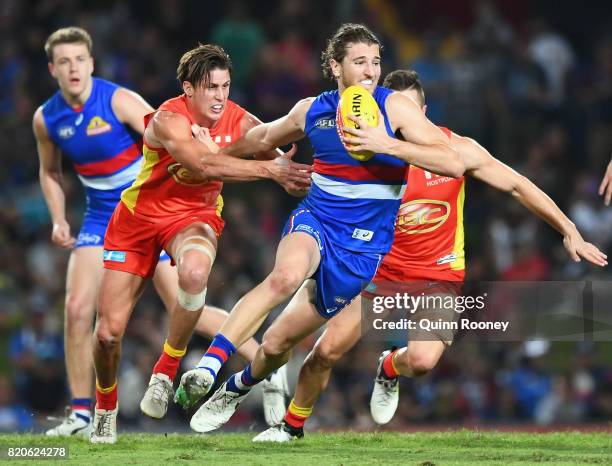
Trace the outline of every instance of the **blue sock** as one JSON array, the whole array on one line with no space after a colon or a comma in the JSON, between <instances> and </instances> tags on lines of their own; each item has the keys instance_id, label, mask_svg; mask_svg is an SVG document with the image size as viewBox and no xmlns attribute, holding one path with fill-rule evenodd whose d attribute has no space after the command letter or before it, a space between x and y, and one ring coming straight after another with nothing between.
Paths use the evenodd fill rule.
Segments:
<instances>
[{"instance_id":1,"label":"blue sock","mask_svg":"<svg viewBox=\"0 0 612 466\"><path fill-rule=\"evenodd\" d=\"M253 387L264 379L258 379L253 377L251 373L251 363L249 363L244 370L231 376L228 380L227 385L227 390L235 392L241 395L248 393Z\"/></svg>"},{"instance_id":2,"label":"blue sock","mask_svg":"<svg viewBox=\"0 0 612 466\"><path fill-rule=\"evenodd\" d=\"M73 398L71 401L71 410L74 411L91 411L92 399L90 398Z\"/></svg>"},{"instance_id":3,"label":"blue sock","mask_svg":"<svg viewBox=\"0 0 612 466\"><path fill-rule=\"evenodd\" d=\"M223 365L236 351L236 349L230 341L219 332L214 338L211 344L197 366L199 368L203 368L211 372L216 381L218 373Z\"/></svg>"}]
</instances>

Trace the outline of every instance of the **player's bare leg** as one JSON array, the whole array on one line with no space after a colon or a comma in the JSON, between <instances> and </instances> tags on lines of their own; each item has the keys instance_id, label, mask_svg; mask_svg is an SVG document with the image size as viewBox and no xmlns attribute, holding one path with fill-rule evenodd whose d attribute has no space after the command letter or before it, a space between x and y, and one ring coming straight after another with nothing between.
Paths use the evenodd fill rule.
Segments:
<instances>
[{"instance_id":1,"label":"player's bare leg","mask_svg":"<svg viewBox=\"0 0 612 466\"><path fill-rule=\"evenodd\" d=\"M178 289L178 278L176 267L172 266L169 261L162 261L157 265L153 281L156 290L169 314L176 304ZM206 338L212 339L219 330L229 315L229 312L215 306L205 304L204 308L196 324L194 332ZM253 338L251 338L237 349L237 354L249 361L253 359L260 344Z\"/></svg>"},{"instance_id":2,"label":"player's bare leg","mask_svg":"<svg viewBox=\"0 0 612 466\"><path fill-rule=\"evenodd\" d=\"M91 430L91 402L93 379L93 364L91 352L93 325L96 300L103 269L102 262L102 247L92 246L74 249L71 253L67 269L64 326L64 340L65 362L71 396L71 413L61 424L47 431L45 435L60 436L79 434L89 435Z\"/></svg>"},{"instance_id":3,"label":"player's bare leg","mask_svg":"<svg viewBox=\"0 0 612 466\"><path fill-rule=\"evenodd\" d=\"M173 392L173 382L181 360L186 352L186 348L204 306L208 278L216 255L217 239L213 229L205 223L195 223L180 231L171 241L168 247L170 255L175 259L177 265L178 283L177 297L170 316L168 335L161 355L154 367L150 382L140 405L142 412L148 416L159 419L166 415L168 402ZM206 385L206 380L198 381Z\"/></svg>"},{"instance_id":4,"label":"player's bare leg","mask_svg":"<svg viewBox=\"0 0 612 466\"><path fill-rule=\"evenodd\" d=\"M439 340L434 341L410 341L407 346L397 350L393 358L393 364L399 375L408 376L421 376L426 374L436 366L446 347L445 343Z\"/></svg>"},{"instance_id":5,"label":"player's bare leg","mask_svg":"<svg viewBox=\"0 0 612 466\"><path fill-rule=\"evenodd\" d=\"M320 262L320 254L317 241L310 235L300 232L294 232L284 237L279 244L274 268L265 280L244 296L236 305L196 368L183 375L175 400L186 408L194 405L210 389L220 368L235 351L236 346L240 346L256 332L273 308L287 299L301 286L303 282L315 272ZM203 389L191 380L195 377L205 379L208 386Z\"/></svg>"},{"instance_id":6,"label":"player's bare leg","mask_svg":"<svg viewBox=\"0 0 612 466\"><path fill-rule=\"evenodd\" d=\"M305 359L300 370L294 396L284 417L282 424L274 426L256 436L252 441L256 442L284 442L303 437L303 426L312 411L315 404L327 386L335 363L353 347L359 340L361 336L361 298L357 297L354 301L328 322L327 327Z\"/></svg>"},{"instance_id":7,"label":"player's bare leg","mask_svg":"<svg viewBox=\"0 0 612 466\"><path fill-rule=\"evenodd\" d=\"M387 423L392 419L399 404L399 388L398 379L400 375L417 377L425 375L436 366L446 347L452 343L453 336L452 331L427 331L418 329L409 334L407 346L393 352L388 350L382 352L380 356L373 390L370 402L370 411L375 422L382 425ZM441 316L446 320L457 318L452 310L424 309L424 318L434 320L436 316ZM419 313L417 310L416 319Z\"/></svg>"},{"instance_id":8,"label":"player's bare leg","mask_svg":"<svg viewBox=\"0 0 612 466\"><path fill-rule=\"evenodd\" d=\"M167 404L172 392L172 381L168 374L153 373L149 385L141 404L141 408L145 414L155 418L162 418L167 410ZM177 309L177 298L179 291L179 282L177 268L170 265L170 261L161 261L157 265L153 279L154 285L168 312L172 314ZM211 306L205 306L195 325L195 331L208 338L212 339L224 322L229 314L224 310ZM255 339L251 338L238 349L238 353L248 360L253 358L259 345ZM175 358L177 368L181 358ZM168 354L161 359L168 359Z\"/></svg>"},{"instance_id":9,"label":"player's bare leg","mask_svg":"<svg viewBox=\"0 0 612 466\"><path fill-rule=\"evenodd\" d=\"M217 429L228 421L241 401L247 396L251 388L276 369L285 364L290 357L293 347L305 337L325 324L326 319L319 314L314 306L315 284L313 280L307 280L298 291L285 309L266 332L261 345L254 360L241 372L230 377L204 405L192 417L190 425L192 429L198 432L207 432Z\"/></svg>"},{"instance_id":10,"label":"player's bare leg","mask_svg":"<svg viewBox=\"0 0 612 466\"><path fill-rule=\"evenodd\" d=\"M320 261L320 254L316 240L311 236L305 233L295 232L284 237L279 244L274 267L272 271L265 280L244 296L233 308L228 319L219 331L232 343L240 345L257 331L272 309L293 295L308 277L315 273Z\"/></svg>"},{"instance_id":11,"label":"player's bare leg","mask_svg":"<svg viewBox=\"0 0 612 466\"><path fill-rule=\"evenodd\" d=\"M117 402L117 376L119 360L121 352L121 342L132 311L144 288L144 278L126 272L104 269L98 300L98 310L96 326L94 333L94 346L93 350L96 373L96 407L94 419L94 430L91 437L92 443L115 443L117 436L116 432Z\"/></svg>"}]
</instances>

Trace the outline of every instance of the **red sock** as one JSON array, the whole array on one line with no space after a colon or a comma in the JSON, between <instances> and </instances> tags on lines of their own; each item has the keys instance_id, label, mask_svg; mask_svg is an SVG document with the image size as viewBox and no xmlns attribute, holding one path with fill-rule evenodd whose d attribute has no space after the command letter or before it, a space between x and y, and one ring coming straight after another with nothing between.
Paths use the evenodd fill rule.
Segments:
<instances>
[{"instance_id":1,"label":"red sock","mask_svg":"<svg viewBox=\"0 0 612 466\"><path fill-rule=\"evenodd\" d=\"M184 350L178 350L169 345L167 340L164 345L164 349L153 369L153 374L161 373L167 375L172 382L175 377L181 361L186 351Z\"/></svg>"},{"instance_id":2,"label":"red sock","mask_svg":"<svg viewBox=\"0 0 612 466\"><path fill-rule=\"evenodd\" d=\"M96 409L112 410L116 409L117 405L117 382L113 386L106 389L101 389L97 385L95 393L96 395Z\"/></svg>"},{"instance_id":3,"label":"red sock","mask_svg":"<svg viewBox=\"0 0 612 466\"><path fill-rule=\"evenodd\" d=\"M393 351L384 358L383 365L383 372L385 376L390 379L397 378L400 374L398 373L393 365L393 358L396 352L397 351Z\"/></svg>"},{"instance_id":4,"label":"red sock","mask_svg":"<svg viewBox=\"0 0 612 466\"><path fill-rule=\"evenodd\" d=\"M293 399L292 399L285 415L284 420L287 424L294 428L298 429L303 428L304 425L309 416L312 415L313 407L304 408L296 406Z\"/></svg>"},{"instance_id":5,"label":"red sock","mask_svg":"<svg viewBox=\"0 0 612 466\"><path fill-rule=\"evenodd\" d=\"M154 374L158 373L162 373L166 375L173 381L180 364L181 358L176 358L171 356L164 352L163 352L155 365L153 369Z\"/></svg>"},{"instance_id":6,"label":"red sock","mask_svg":"<svg viewBox=\"0 0 612 466\"><path fill-rule=\"evenodd\" d=\"M305 417L299 416L287 411L284 418L284 421L291 426L295 428L303 428L307 418Z\"/></svg>"}]
</instances>

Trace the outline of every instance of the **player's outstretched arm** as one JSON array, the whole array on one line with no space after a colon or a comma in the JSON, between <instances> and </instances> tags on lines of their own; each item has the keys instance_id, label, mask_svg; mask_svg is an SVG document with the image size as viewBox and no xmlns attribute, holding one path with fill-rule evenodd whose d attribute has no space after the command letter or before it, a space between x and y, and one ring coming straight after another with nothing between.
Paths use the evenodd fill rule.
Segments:
<instances>
[{"instance_id":1,"label":"player's outstretched arm","mask_svg":"<svg viewBox=\"0 0 612 466\"><path fill-rule=\"evenodd\" d=\"M607 256L592 244L585 241L574 224L561 210L551 198L527 178L495 158L485 149L472 139L460 136L453 133L451 139L451 143L457 150L465 163L466 173L490 185L495 188L510 194L528 209L545 221L563 235L563 243L568 253L573 260L578 262L583 258L596 265L603 266L607 265Z\"/></svg>"},{"instance_id":2,"label":"player's outstretched arm","mask_svg":"<svg viewBox=\"0 0 612 466\"><path fill-rule=\"evenodd\" d=\"M144 132L144 116L153 112L154 110L139 94L124 88L119 88L114 92L111 103L112 108L119 121L130 126L134 130L142 135Z\"/></svg>"},{"instance_id":3,"label":"player's outstretched arm","mask_svg":"<svg viewBox=\"0 0 612 466\"><path fill-rule=\"evenodd\" d=\"M599 195L604 195L604 204L609 207L612 197L612 159L608 165L605 173L599 188Z\"/></svg>"},{"instance_id":4,"label":"player's outstretched arm","mask_svg":"<svg viewBox=\"0 0 612 466\"><path fill-rule=\"evenodd\" d=\"M350 136L343 138L343 142L351 146L351 150L358 151L363 150L388 154L429 171L441 175L453 177L461 177L464 172L464 164L442 131L430 122L415 102L399 93L394 93L389 96L386 103L389 122L392 128L400 131L404 141L389 137L384 128L384 118L379 117L379 127L370 127L358 118L349 115L348 117L359 124L360 129L343 128Z\"/></svg>"},{"instance_id":5,"label":"player's outstretched arm","mask_svg":"<svg viewBox=\"0 0 612 466\"><path fill-rule=\"evenodd\" d=\"M214 153L198 139L193 139L192 130L187 119L183 116L172 112L160 111L154 116L146 130L144 136L147 143L150 147L163 146L182 165L203 179L227 181L231 182L250 181L261 179L273 179L286 189L297 189L310 182L310 166L296 163L290 160L290 155L270 161L259 161L241 160L222 153Z\"/></svg>"},{"instance_id":6,"label":"player's outstretched arm","mask_svg":"<svg viewBox=\"0 0 612 466\"><path fill-rule=\"evenodd\" d=\"M52 231L52 240L54 244L66 248L72 248L77 240L71 235L70 228L65 215L65 195L62 185L61 152L49 138L42 114L42 108L38 108L33 117L33 129L36 140L38 156L40 165L39 170L39 179L42 191L52 219L53 228Z\"/></svg>"},{"instance_id":7,"label":"player's outstretched arm","mask_svg":"<svg viewBox=\"0 0 612 466\"><path fill-rule=\"evenodd\" d=\"M258 153L269 151L281 146L284 146L301 139L305 136L304 131L306 114L312 102L312 98L308 98L300 101L294 106L288 114L272 122L256 125L247 131L241 139L224 148L224 152L235 157L242 157Z\"/></svg>"}]
</instances>

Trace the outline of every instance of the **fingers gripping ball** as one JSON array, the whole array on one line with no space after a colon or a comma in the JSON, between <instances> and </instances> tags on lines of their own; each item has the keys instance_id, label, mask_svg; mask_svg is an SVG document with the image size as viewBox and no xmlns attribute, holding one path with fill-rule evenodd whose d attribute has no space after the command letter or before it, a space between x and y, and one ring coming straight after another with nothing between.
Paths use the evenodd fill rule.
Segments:
<instances>
[{"instance_id":1,"label":"fingers gripping ball","mask_svg":"<svg viewBox=\"0 0 612 466\"><path fill-rule=\"evenodd\" d=\"M344 135L343 126L351 128L359 129L358 125L354 122L347 118L349 114L360 118L366 122L370 126L376 127L378 124L379 108L373 96L364 88L360 86L354 85L345 89L341 96L336 115L336 126L341 139ZM359 161L364 162L372 158L374 154L370 151L352 151L351 146L343 143L350 156Z\"/></svg>"}]
</instances>

